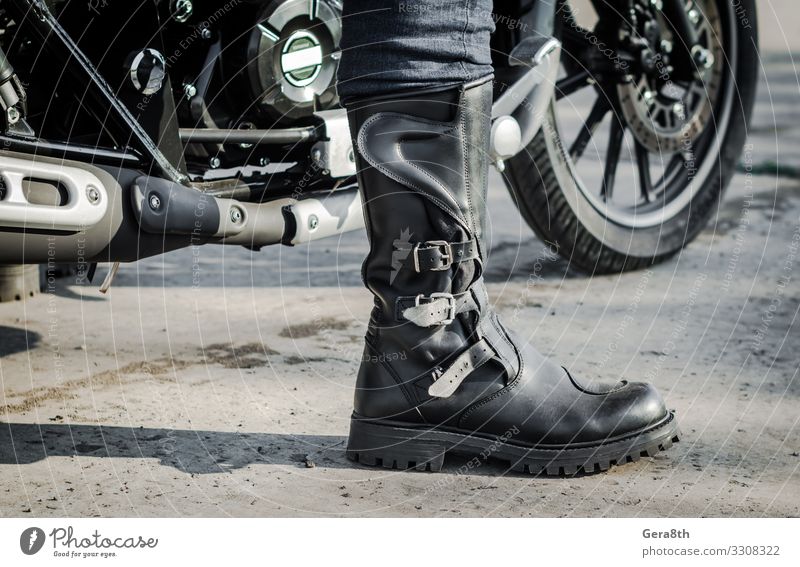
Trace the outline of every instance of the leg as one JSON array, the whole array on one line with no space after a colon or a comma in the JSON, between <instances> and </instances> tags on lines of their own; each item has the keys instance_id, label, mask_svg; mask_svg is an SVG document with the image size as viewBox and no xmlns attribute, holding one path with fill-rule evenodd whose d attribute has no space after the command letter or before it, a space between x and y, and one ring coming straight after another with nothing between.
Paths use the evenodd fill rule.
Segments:
<instances>
[{"instance_id":1,"label":"leg","mask_svg":"<svg viewBox=\"0 0 800 567\"><path fill-rule=\"evenodd\" d=\"M338 76L338 92L344 100L420 88L461 84L492 74L489 38L494 26L491 14L493 0L344 0L342 54Z\"/></svg>"},{"instance_id":2,"label":"leg","mask_svg":"<svg viewBox=\"0 0 800 567\"><path fill-rule=\"evenodd\" d=\"M489 76L450 85L469 65L459 66L450 61L448 72L437 59L429 64L442 72L407 75L400 56L384 53L384 63L374 63L375 72L351 84L374 85L381 97L364 98L360 87L346 98L370 245L363 272L366 285L376 298L366 337L365 353L358 377L347 455L366 464L439 469L448 450L508 460L516 470L557 474L600 470L668 447L677 436L677 424L656 390L648 384L619 381L604 383L579 379L507 330L492 309L482 277L486 255L485 216L492 86ZM395 29L388 21L380 28L351 25L350 30L361 30L370 40L349 37L349 45L376 45L375 29ZM416 35L392 40L415 47L427 40ZM410 60L417 70L426 68L421 55ZM373 77L389 77L388 87Z\"/></svg>"}]
</instances>

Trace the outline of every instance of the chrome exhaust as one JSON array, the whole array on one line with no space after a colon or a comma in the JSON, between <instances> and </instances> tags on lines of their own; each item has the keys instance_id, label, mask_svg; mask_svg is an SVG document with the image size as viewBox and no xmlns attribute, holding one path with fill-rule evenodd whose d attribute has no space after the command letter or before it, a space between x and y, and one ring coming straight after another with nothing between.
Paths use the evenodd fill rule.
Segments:
<instances>
[{"instance_id":1,"label":"chrome exhaust","mask_svg":"<svg viewBox=\"0 0 800 567\"><path fill-rule=\"evenodd\" d=\"M135 181L130 191L135 216L143 231L153 234L177 234L191 237L193 241L203 239L210 243L243 245L252 248L275 244L295 245L358 229L364 226L359 195L356 185L322 194L315 193L295 198L284 198L262 203L249 203L218 197L162 179L142 176Z\"/></svg>"},{"instance_id":2,"label":"chrome exhaust","mask_svg":"<svg viewBox=\"0 0 800 567\"><path fill-rule=\"evenodd\" d=\"M99 167L81 162L38 157L34 160L27 155L0 153L0 264L128 262L193 245L212 244L239 245L254 248L275 244L296 245L361 228L363 224L360 198L355 185L333 191L312 193L260 203L253 203L224 198L160 178L142 176L140 172L123 168Z\"/></svg>"},{"instance_id":3,"label":"chrome exhaust","mask_svg":"<svg viewBox=\"0 0 800 567\"><path fill-rule=\"evenodd\" d=\"M68 232L91 228L101 221L108 211L109 195L100 179L86 168L71 166L65 163L55 163L0 155L0 175L2 182L0 193L0 228L23 228L31 230L52 230Z\"/></svg>"}]
</instances>

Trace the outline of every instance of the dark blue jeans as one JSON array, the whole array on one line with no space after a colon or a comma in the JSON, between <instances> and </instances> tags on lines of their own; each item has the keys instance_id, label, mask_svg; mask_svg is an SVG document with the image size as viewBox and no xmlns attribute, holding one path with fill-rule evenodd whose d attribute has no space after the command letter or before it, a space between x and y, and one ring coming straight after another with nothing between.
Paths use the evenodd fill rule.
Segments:
<instances>
[{"instance_id":1,"label":"dark blue jeans","mask_svg":"<svg viewBox=\"0 0 800 567\"><path fill-rule=\"evenodd\" d=\"M492 16L492 0L344 0L342 54L338 74L338 92L343 100L375 96L411 89L442 86L467 82L489 75L492 71L489 39L495 25Z\"/></svg>"}]
</instances>

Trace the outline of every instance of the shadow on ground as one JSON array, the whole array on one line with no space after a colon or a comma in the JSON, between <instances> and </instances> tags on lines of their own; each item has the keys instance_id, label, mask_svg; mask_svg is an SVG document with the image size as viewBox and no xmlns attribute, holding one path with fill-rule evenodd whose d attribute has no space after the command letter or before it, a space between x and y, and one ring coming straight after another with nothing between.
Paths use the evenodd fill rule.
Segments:
<instances>
[{"instance_id":1,"label":"shadow on ground","mask_svg":"<svg viewBox=\"0 0 800 567\"><path fill-rule=\"evenodd\" d=\"M215 474L258 464L304 468L325 467L330 468L376 470L352 464L345 456L346 437L333 435L300 435L265 433L246 433L154 428L87 425L0 423L0 465L29 464L53 457L135 458L158 460L161 465L172 467L187 474ZM480 476L497 476L508 474L507 464L491 459L478 467L469 466L469 474ZM448 455L442 473L461 474L471 459L457 455Z\"/></svg>"},{"instance_id":2,"label":"shadow on ground","mask_svg":"<svg viewBox=\"0 0 800 567\"><path fill-rule=\"evenodd\" d=\"M0 357L3 357L33 349L37 347L41 341L41 336L39 333L20 328L6 326L0 325Z\"/></svg>"},{"instance_id":3,"label":"shadow on ground","mask_svg":"<svg viewBox=\"0 0 800 567\"><path fill-rule=\"evenodd\" d=\"M256 464L304 466L351 467L344 454L346 438L338 436L320 436L261 433L247 433L90 425L2 423L0 427L0 464L29 464L51 457L139 458L158 460L161 465L173 467L183 472L195 474L219 473Z\"/></svg>"}]
</instances>

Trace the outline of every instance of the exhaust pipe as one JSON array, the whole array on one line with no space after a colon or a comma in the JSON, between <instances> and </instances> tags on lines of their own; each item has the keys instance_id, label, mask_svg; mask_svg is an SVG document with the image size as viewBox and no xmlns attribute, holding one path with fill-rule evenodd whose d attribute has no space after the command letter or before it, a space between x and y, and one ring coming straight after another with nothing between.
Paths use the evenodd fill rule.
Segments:
<instances>
[{"instance_id":1,"label":"exhaust pipe","mask_svg":"<svg viewBox=\"0 0 800 567\"><path fill-rule=\"evenodd\" d=\"M241 245L252 248L281 243L291 246L362 228L364 224L359 194L356 185L323 194L318 193L298 198L285 198L263 203L246 203L232 199L216 197L163 179L142 176L132 185L131 196L137 221L144 231L154 234L173 234L189 236L194 240L203 239L211 243Z\"/></svg>"},{"instance_id":2,"label":"exhaust pipe","mask_svg":"<svg viewBox=\"0 0 800 567\"><path fill-rule=\"evenodd\" d=\"M0 227L21 228L28 230L56 230L68 232L91 228L101 221L106 214L108 207L108 193L99 178L85 168L36 160L2 156L0 160L0 174L2 181L0 192Z\"/></svg>"},{"instance_id":3,"label":"exhaust pipe","mask_svg":"<svg viewBox=\"0 0 800 567\"><path fill-rule=\"evenodd\" d=\"M329 237L364 228L364 220L360 195L357 186L353 186L319 197L311 197L299 200L292 204L284 206L283 213L286 220L286 229L282 243L286 245L296 245Z\"/></svg>"},{"instance_id":4,"label":"exhaust pipe","mask_svg":"<svg viewBox=\"0 0 800 567\"><path fill-rule=\"evenodd\" d=\"M160 235L144 233L136 221L127 188L141 174L129 169L93 165L79 161L75 161L7 152L0 152L0 264L49 264L72 263L85 264L110 261L131 261L184 247L191 243L191 238L184 235Z\"/></svg>"},{"instance_id":5,"label":"exhaust pipe","mask_svg":"<svg viewBox=\"0 0 800 567\"><path fill-rule=\"evenodd\" d=\"M252 203L219 197L163 179L144 176L135 170L92 165L81 162L39 157L35 161L23 154L0 153L0 264L128 262L189 246L209 243L244 246L255 249L272 244L296 245L364 227L360 199L355 185L338 190L260 203Z\"/></svg>"}]
</instances>

